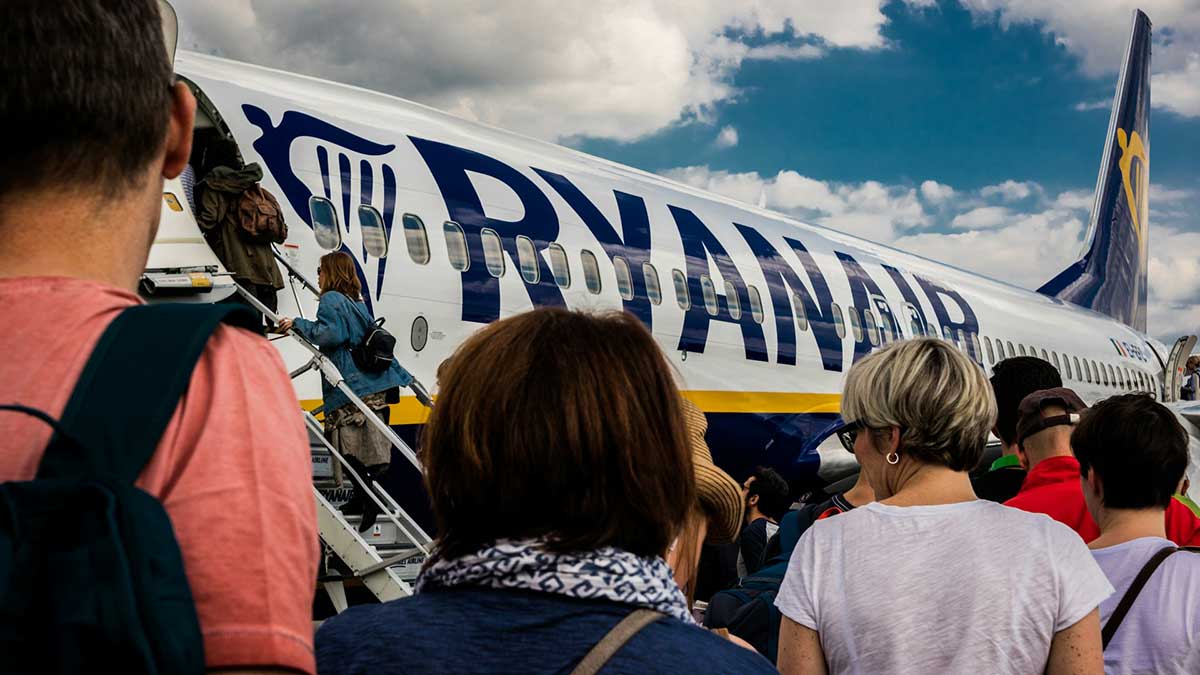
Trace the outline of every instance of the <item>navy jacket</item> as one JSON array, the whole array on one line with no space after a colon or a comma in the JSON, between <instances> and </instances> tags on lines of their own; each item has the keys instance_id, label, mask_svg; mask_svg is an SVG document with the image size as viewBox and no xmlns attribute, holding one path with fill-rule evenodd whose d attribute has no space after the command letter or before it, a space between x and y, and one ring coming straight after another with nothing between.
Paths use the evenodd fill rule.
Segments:
<instances>
[{"instance_id":1,"label":"navy jacket","mask_svg":"<svg viewBox=\"0 0 1200 675\"><path fill-rule=\"evenodd\" d=\"M364 303L352 300L340 292L330 291L321 296L315 321L298 318L294 320L294 329L311 342L318 346L321 352L328 357L340 371L351 390L360 397L379 392L395 387L407 387L413 380L412 376L395 361L388 370L378 373L364 373L356 367L349 349L360 343L364 337L371 319ZM322 377L322 391L325 412L329 412L349 403L349 399Z\"/></svg>"},{"instance_id":2,"label":"navy jacket","mask_svg":"<svg viewBox=\"0 0 1200 675\"><path fill-rule=\"evenodd\" d=\"M603 600L582 600L536 591L462 588L429 590L405 599L355 607L325 622L316 634L317 671L323 675L414 673L568 673L611 628L635 608ZM774 667L757 653L738 646L703 629L672 618L662 618L637 633L600 672L606 674L631 673L776 673Z\"/></svg>"}]
</instances>

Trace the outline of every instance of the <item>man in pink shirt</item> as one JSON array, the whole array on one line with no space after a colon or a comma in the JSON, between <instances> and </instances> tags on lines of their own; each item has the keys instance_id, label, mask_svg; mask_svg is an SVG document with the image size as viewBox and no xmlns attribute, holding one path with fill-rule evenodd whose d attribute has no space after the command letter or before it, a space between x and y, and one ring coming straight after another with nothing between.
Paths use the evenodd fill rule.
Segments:
<instances>
[{"instance_id":1,"label":"man in pink shirt","mask_svg":"<svg viewBox=\"0 0 1200 675\"><path fill-rule=\"evenodd\" d=\"M57 0L53 3L19 0L7 3L0 27L0 148L0 301L6 325L0 332L0 403L20 403L59 417L99 336L122 310L142 302L134 292L160 219L163 179L178 176L189 158L195 101L185 86L173 81L155 0ZM197 609L208 669L314 672L311 609L318 552L308 441L281 358L264 339L244 330L222 325L214 334L194 370L188 387L137 485L162 502L174 528ZM34 476L51 433L42 422L20 415L0 412L0 481L29 480Z\"/></svg>"}]
</instances>

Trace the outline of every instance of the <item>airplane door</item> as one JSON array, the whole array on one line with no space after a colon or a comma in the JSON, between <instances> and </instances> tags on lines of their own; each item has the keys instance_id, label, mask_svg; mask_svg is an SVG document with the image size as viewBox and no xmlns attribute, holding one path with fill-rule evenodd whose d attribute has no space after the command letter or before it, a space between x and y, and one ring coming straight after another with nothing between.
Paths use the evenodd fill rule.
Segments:
<instances>
[{"instance_id":1,"label":"airplane door","mask_svg":"<svg viewBox=\"0 0 1200 675\"><path fill-rule=\"evenodd\" d=\"M1177 340L1171 351L1167 364L1167 368L1164 372L1164 395L1162 401L1167 402L1175 402L1179 400L1183 374L1186 360L1191 353L1197 341L1197 335L1182 336Z\"/></svg>"}]
</instances>

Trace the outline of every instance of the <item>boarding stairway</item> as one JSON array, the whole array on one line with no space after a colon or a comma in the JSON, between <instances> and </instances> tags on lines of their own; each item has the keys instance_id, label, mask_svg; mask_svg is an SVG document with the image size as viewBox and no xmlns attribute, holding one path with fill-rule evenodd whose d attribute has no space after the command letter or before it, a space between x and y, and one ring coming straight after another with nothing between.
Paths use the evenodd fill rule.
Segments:
<instances>
[{"instance_id":1,"label":"boarding stairway","mask_svg":"<svg viewBox=\"0 0 1200 675\"><path fill-rule=\"evenodd\" d=\"M375 525L365 533L358 533L361 516L343 514L340 508L354 490L350 475L360 484L365 483L340 452L325 438L322 426L315 415L318 411L301 411L309 434L313 467L313 494L316 502L318 527L323 553L318 581L327 593L336 613L348 608L346 582L360 582L380 603L412 595L412 587L421 566L430 554L432 539L420 526L376 481L369 481L372 489L367 495L381 511ZM415 452L349 388L335 365L299 333L289 330L286 336L306 349L312 357L306 364L290 373L292 379L316 370L331 385L340 390L418 471L424 472ZM273 248L277 261L287 270L289 277L318 298L318 289ZM237 291L243 299L277 325L280 317L239 285ZM415 380L409 387L423 405L432 408L432 398L422 384Z\"/></svg>"}]
</instances>

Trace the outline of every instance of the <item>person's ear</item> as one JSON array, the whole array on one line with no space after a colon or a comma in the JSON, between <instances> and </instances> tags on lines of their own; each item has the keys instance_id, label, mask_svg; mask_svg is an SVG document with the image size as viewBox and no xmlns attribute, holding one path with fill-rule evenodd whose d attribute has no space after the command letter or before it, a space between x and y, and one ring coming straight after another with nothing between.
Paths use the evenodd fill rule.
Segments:
<instances>
[{"instance_id":1,"label":"person's ear","mask_svg":"<svg viewBox=\"0 0 1200 675\"><path fill-rule=\"evenodd\" d=\"M760 495L752 495L748 497L747 502L747 506L754 507L758 505Z\"/></svg>"},{"instance_id":2,"label":"person's ear","mask_svg":"<svg viewBox=\"0 0 1200 675\"><path fill-rule=\"evenodd\" d=\"M162 171L163 178L170 179L177 177L183 171L189 160L191 152L196 103L195 99L189 88L183 82L176 82L171 88L171 112L165 144L166 152L163 160Z\"/></svg>"},{"instance_id":3,"label":"person's ear","mask_svg":"<svg viewBox=\"0 0 1200 675\"><path fill-rule=\"evenodd\" d=\"M1178 494L1186 496L1190 488L1190 479L1185 475L1182 479L1178 488Z\"/></svg>"},{"instance_id":4,"label":"person's ear","mask_svg":"<svg viewBox=\"0 0 1200 675\"><path fill-rule=\"evenodd\" d=\"M1103 504L1103 488L1101 479L1095 471L1094 467L1089 467L1087 473L1084 477L1084 488L1090 492L1096 499L1098 503Z\"/></svg>"}]
</instances>

